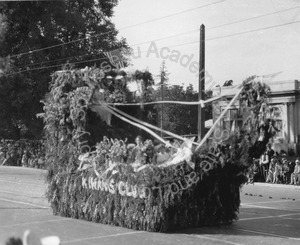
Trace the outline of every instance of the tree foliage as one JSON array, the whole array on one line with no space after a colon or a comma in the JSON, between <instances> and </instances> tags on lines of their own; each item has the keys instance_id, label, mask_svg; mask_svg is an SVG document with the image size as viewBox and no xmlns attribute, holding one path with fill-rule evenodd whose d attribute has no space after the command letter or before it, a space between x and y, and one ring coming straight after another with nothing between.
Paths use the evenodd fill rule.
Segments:
<instances>
[{"instance_id":1,"label":"tree foliage","mask_svg":"<svg viewBox=\"0 0 300 245\"><path fill-rule=\"evenodd\" d=\"M78 137L84 130L90 133L83 138L88 140L89 145L92 147L101 139L105 136L113 138L127 138L133 141L137 133L137 128L115 117L113 117L100 105L108 103L120 103L145 102L149 101L153 83L152 75L147 71L143 72L138 70L133 73L128 73L118 70L113 70L107 73L98 68L91 68L87 69L76 69L60 71L53 74L49 92L44 102L44 111L47 112L43 115L46 131L49 141L46 145L55 147L62 142L67 141L73 143L72 141L82 139ZM121 110L139 118L147 118L147 109L142 110L138 107L126 106L122 106ZM134 95L128 90L127 85L133 82L141 83L142 90L139 95Z\"/></svg>"},{"instance_id":2,"label":"tree foliage","mask_svg":"<svg viewBox=\"0 0 300 245\"><path fill-rule=\"evenodd\" d=\"M163 113L163 129L173 132L179 135L197 134L198 112L198 105L189 105L169 104L165 104L163 108L159 105L155 107L157 116L157 125L160 125L161 117ZM164 96L164 100L177 101L188 101L193 102L198 101L198 92L194 90L193 85L191 84L185 88L181 85L175 85L169 86L159 87L155 94L156 100L161 100L161 94L163 89ZM210 104L205 106L205 114L206 120L212 119L212 109ZM211 98L211 92L206 92L206 99Z\"/></svg>"},{"instance_id":3,"label":"tree foliage","mask_svg":"<svg viewBox=\"0 0 300 245\"><path fill-rule=\"evenodd\" d=\"M85 1L75 0L62 0L58 1L17 1L0 3L0 54L2 66L1 70L6 74L0 78L2 93L15 92L10 96L6 96L9 102L17 101L19 105L17 114L4 113L7 111L15 111L14 103L5 103L5 99L1 100L0 111L2 120L2 126L16 124L11 122L18 121L17 125L10 129L4 127L9 137L18 137L19 128L24 126L27 130L27 135L34 137L40 137L41 130L35 130L38 124L41 129L42 121L38 119L34 115L42 111L42 104L38 102L43 98L47 91L50 80L50 75L53 71L61 69L64 63L73 63L77 67L82 67L95 65L104 67L107 71L115 67L115 63L108 59L105 52L114 51L126 65L125 55L129 50L125 39L117 40L118 32L110 19L113 14L114 7L118 4L118 0Z\"/></svg>"},{"instance_id":4,"label":"tree foliage","mask_svg":"<svg viewBox=\"0 0 300 245\"><path fill-rule=\"evenodd\" d=\"M42 130L42 124L38 121L36 117L36 113L41 109L39 101L40 99L40 93L41 91L37 89L37 84L31 80L18 75L13 77L2 78L0 82L0 114L1 118L0 125L0 135L5 138L19 139L23 137L28 138L34 138L35 135L39 135Z\"/></svg>"},{"instance_id":5,"label":"tree foliage","mask_svg":"<svg viewBox=\"0 0 300 245\"><path fill-rule=\"evenodd\" d=\"M179 135L197 134L198 112L198 105L193 105L165 104L161 104L154 107L156 118L156 125L164 129L165 130L170 131ZM157 89L154 93L154 97L156 101L178 101L193 102L198 101L198 92L194 90L193 85L189 84L185 89L183 85L170 85L169 82L169 73L168 73L165 61L163 61L160 68L159 81L157 85ZM206 120L212 119L212 109L211 104L205 106L205 116ZM207 91L205 99L211 98L212 94L212 91Z\"/></svg>"}]
</instances>

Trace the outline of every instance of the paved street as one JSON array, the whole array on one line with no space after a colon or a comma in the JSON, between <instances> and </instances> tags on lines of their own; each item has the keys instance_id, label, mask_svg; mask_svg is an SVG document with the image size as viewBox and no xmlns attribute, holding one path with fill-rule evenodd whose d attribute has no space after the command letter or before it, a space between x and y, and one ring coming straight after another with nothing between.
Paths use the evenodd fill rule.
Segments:
<instances>
[{"instance_id":1,"label":"paved street","mask_svg":"<svg viewBox=\"0 0 300 245\"><path fill-rule=\"evenodd\" d=\"M281 185L262 184L258 183L244 186L241 191L242 204L238 221L229 226L207 227L180 231L176 233L153 233L133 230L66 218L53 215L45 197L46 185L44 179L45 171L36 169L9 167L0 167L0 244L4 244L5 240L11 236L21 236L26 229L31 229L38 237L55 235L59 236L62 244L110 244L137 245L146 244L178 244L182 245L195 244L232 244L236 245L249 244L300 244L300 187Z\"/></svg>"}]
</instances>

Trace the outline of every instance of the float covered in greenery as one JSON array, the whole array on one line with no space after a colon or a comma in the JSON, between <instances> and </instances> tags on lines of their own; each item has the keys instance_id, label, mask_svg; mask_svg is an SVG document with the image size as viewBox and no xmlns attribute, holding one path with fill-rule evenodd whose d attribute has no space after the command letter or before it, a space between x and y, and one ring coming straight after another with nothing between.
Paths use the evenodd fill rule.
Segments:
<instances>
[{"instance_id":1,"label":"float covered in greenery","mask_svg":"<svg viewBox=\"0 0 300 245\"><path fill-rule=\"evenodd\" d=\"M230 223L237 218L240 202L239 189L247 181L246 174L252 163L252 158L260 156L275 130L272 120L268 115L267 97L270 91L267 86L257 81L252 77L244 81L238 101L238 113L249 115L242 126L235 128L228 137L212 145L204 144L200 147L192 146L192 140L178 141L171 145L157 146L152 139L135 144L129 144L122 135L113 134L110 128L103 127L111 123L114 103L144 102L151 101L151 88L152 82L147 73L137 72L129 74L121 70L107 74L96 68L87 68L79 70L64 70L53 74L50 91L45 99L44 114L45 129L47 138L47 149L46 164L49 168L47 177L48 185L47 195L54 214L140 230L153 231L167 231L190 227ZM126 87L132 81L137 82L140 89L138 98L133 98ZM97 144L92 136L98 135Z\"/></svg>"}]
</instances>

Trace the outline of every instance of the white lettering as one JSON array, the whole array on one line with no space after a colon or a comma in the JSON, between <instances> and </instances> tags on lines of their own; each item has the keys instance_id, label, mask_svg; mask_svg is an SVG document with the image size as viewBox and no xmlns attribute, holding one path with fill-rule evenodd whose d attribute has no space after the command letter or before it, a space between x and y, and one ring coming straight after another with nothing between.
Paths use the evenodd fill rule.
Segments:
<instances>
[{"instance_id":1,"label":"white lettering","mask_svg":"<svg viewBox=\"0 0 300 245\"><path fill-rule=\"evenodd\" d=\"M83 177L82 180L82 187L86 189L88 188L87 183L87 179Z\"/></svg>"},{"instance_id":2,"label":"white lettering","mask_svg":"<svg viewBox=\"0 0 300 245\"><path fill-rule=\"evenodd\" d=\"M123 181L120 181L118 185L118 190L121 196L125 196L126 195L126 191L125 184Z\"/></svg>"},{"instance_id":3,"label":"white lettering","mask_svg":"<svg viewBox=\"0 0 300 245\"><path fill-rule=\"evenodd\" d=\"M111 179L109 183L109 188L108 188L110 193L113 194L115 194L116 190L115 185L114 186L115 182L114 179Z\"/></svg>"}]
</instances>

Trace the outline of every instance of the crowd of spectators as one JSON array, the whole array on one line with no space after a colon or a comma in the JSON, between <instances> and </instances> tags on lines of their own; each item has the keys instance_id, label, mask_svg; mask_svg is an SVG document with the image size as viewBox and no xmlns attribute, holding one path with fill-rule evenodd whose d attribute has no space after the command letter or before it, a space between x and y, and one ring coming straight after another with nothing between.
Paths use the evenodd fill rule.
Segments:
<instances>
[{"instance_id":1,"label":"crowd of spectators","mask_svg":"<svg viewBox=\"0 0 300 245\"><path fill-rule=\"evenodd\" d=\"M267 149L259 159L253 159L254 163L249 172L249 183L258 182L275 183L296 185L300 185L300 158L289 159L285 154L278 154L272 150L270 145L268 145ZM0 166L19 166L37 168L45 168L44 161L45 163L45 153L44 142L41 140L6 140L2 139L0 142Z\"/></svg>"},{"instance_id":2,"label":"crowd of spectators","mask_svg":"<svg viewBox=\"0 0 300 245\"><path fill-rule=\"evenodd\" d=\"M42 140L5 140L3 138L0 142L0 165L5 166L19 166L37 168L44 168L45 152L44 144Z\"/></svg>"},{"instance_id":3,"label":"crowd of spectators","mask_svg":"<svg viewBox=\"0 0 300 245\"><path fill-rule=\"evenodd\" d=\"M258 182L274 183L281 184L300 185L300 159L298 158L290 159L285 153L279 154L273 151L270 145L268 145L267 149L259 159L253 159L254 163L250 171L249 176L249 183Z\"/></svg>"}]
</instances>

